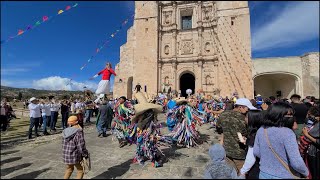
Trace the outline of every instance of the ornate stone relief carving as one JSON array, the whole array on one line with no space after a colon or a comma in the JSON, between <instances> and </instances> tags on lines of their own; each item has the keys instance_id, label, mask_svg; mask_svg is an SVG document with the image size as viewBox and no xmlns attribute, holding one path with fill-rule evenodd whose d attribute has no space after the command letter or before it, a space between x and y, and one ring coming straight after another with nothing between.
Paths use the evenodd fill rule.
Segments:
<instances>
[{"instance_id":1,"label":"ornate stone relief carving","mask_svg":"<svg viewBox=\"0 0 320 180\"><path fill-rule=\"evenodd\" d=\"M186 41L181 41L180 46L181 54L183 55L188 54L192 54L193 52L194 46L192 40L184 40Z\"/></svg>"},{"instance_id":2,"label":"ornate stone relief carving","mask_svg":"<svg viewBox=\"0 0 320 180\"><path fill-rule=\"evenodd\" d=\"M172 11L165 11L163 12L164 16L164 18L163 16L164 20L163 24L166 25L170 25L172 22Z\"/></svg>"},{"instance_id":3,"label":"ornate stone relief carving","mask_svg":"<svg viewBox=\"0 0 320 180\"><path fill-rule=\"evenodd\" d=\"M206 73L205 78L205 82L204 80L206 86L207 85L214 85L214 79L215 81L214 76L214 74L212 73Z\"/></svg>"},{"instance_id":4,"label":"ornate stone relief carving","mask_svg":"<svg viewBox=\"0 0 320 180\"><path fill-rule=\"evenodd\" d=\"M207 6L209 7L203 7L202 16L203 19L201 20L205 21L209 21L211 19L212 15L212 6Z\"/></svg>"}]
</instances>

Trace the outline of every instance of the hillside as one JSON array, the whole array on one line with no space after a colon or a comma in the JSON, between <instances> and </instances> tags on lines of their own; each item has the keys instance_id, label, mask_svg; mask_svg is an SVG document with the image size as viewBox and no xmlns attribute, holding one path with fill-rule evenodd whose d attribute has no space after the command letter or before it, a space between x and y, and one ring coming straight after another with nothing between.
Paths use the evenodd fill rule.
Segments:
<instances>
[{"instance_id":1,"label":"hillside","mask_svg":"<svg viewBox=\"0 0 320 180\"><path fill-rule=\"evenodd\" d=\"M45 90L40 90L28 88L16 88L4 86L1 86L1 99L5 97L6 97L10 100L12 100L14 98L19 99L19 93L23 94L22 95L22 99L28 99L32 97L36 97L39 98L43 97L54 96L60 99L60 98L64 98L64 96L67 96L67 98L72 97L83 97L84 93L83 91L67 91L61 90L57 91Z\"/></svg>"}]
</instances>

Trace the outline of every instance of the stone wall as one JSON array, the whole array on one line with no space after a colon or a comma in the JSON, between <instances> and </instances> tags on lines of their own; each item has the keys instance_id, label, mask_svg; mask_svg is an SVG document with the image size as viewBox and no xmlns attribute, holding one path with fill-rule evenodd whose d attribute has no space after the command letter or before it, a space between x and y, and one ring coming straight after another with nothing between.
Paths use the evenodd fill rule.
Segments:
<instances>
[{"instance_id":1,"label":"stone wall","mask_svg":"<svg viewBox=\"0 0 320 180\"><path fill-rule=\"evenodd\" d=\"M319 53L308 53L302 56L301 57L302 76L303 82L303 95L306 96L312 96L319 97Z\"/></svg>"}]
</instances>

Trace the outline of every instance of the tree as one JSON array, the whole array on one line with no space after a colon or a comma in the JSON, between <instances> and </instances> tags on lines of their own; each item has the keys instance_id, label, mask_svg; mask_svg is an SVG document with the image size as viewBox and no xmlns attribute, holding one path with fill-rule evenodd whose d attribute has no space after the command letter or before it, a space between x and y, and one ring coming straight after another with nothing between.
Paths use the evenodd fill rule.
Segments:
<instances>
[{"instance_id":1,"label":"tree","mask_svg":"<svg viewBox=\"0 0 320 180\"><path fill-rule=\"evenodd\" d=\"M22 94L23 93L19 92L18 97L19 100L22 100Z\"/></svg>"}]
</instances>

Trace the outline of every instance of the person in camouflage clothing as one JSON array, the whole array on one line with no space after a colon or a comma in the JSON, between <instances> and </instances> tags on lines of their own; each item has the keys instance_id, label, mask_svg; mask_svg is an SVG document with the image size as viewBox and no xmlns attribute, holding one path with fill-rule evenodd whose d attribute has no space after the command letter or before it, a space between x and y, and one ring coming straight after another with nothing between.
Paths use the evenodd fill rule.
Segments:
<instances>
[{"instance_id":1,"label":"person in camouflage clothing","mask_svg":"<svg viewBox=\"0 0 320 180\"><path fill-rule=\"evenodd\" d=\"M254 110L256 109L247 98L240 98L236 100L235 107L233 110L227 110L222 113L221 114L217 122L217 126L222 129L222 143L226 151L227 161L236 168L238 174L245 161L246 155L246 146L240 142L238 136L238 132L242 134L242 136L247 136L247 131L245 123L245 115L249 110Z\"/></svg>"}]
</instances>

